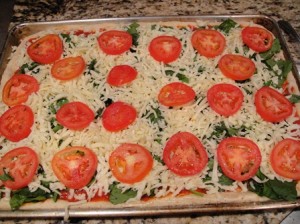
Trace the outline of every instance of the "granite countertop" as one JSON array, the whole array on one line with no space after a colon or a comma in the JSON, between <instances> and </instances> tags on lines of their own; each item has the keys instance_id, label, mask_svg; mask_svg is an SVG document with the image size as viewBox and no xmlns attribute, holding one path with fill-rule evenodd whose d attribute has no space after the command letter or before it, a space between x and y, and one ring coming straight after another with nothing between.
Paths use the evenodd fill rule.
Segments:
<instances>
[{"instance_id":1,"label":"granite countertop","mask_svg":"<svg viewBox=\"0 0 300 224\"><path fill-rule=\"evenodd\" d=\"M289 21L296 30L300 33L300 0L263 0L259 1L251 0L246 1L242 0L190 0L138 0L91 0L87 1L73 0L15 0L14 11L10 26L25 22L46 21L78 19L104 18L119 17L142 16L181 15L223 14L261 14L269 16L275 20L282 19ZM208 214L204 215L188 214L184 216L174 217L157 217L110 219L95 219L87 220L81 219L71 220L71 222L92 224L97 223L279 223L292 211L283 209L279 210L250 212L227 214ZM62 220L50 219L52 220L18 220L22 223L62 223ZM17 220L1 220L6 223L15 223ZM296 51L294 58L295 61L300 61L299 56Z\"/></svg>"}]
</instances>

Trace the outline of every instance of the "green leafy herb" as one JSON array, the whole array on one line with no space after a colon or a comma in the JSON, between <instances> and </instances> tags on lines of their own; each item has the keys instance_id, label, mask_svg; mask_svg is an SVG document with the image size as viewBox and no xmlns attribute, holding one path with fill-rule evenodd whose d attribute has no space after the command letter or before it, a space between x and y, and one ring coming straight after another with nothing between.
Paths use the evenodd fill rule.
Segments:
<instances>
[{"instance_id":1,"label":"green leafy herb","mask_svg":"<svg viewBox=\"0 0 300 224\"><path fill-rule=\"evenodd\" d=\"M296 103L300 102L300 95L292 94L292 95L289 99L290 102L292 103Z\"/></svg>"},{"instance_id":2,"label":"green leafy herb","mask_svg":"<svg viewBox=\"0 0 300 224\"><path fill-rule=\"evenodd\" d=\"M267 51L262 53L260 53L260 56L265 60L267 60L271 58L276 54L280 52L281 48L281 46L279 40L276 38L273 43L271 48Z\"/></svg>"},{"instance_id":3,"label":"green leafy herb","mask_svg":"<svg viewBox=\"0 0 300 224\"><path fill-rule=\"evenodd\" d=\"M55 117L51 118L50 122L51 128L53 131L55 133L60 130L63 129L63 126L59 124L55 118L53 118Z\"/></svg>"},{"instance_id":4,"label":"green leafy herb","mask_svg":"<svg viewBox=\"0 0 300 224\"><path fill-rule=\"evenodd\" d=\"M109 186L110 192L109 199L111 203L115 205L118 204L124 203L131 198L132 198L136 197L137 193L137 191L131 189L125 190L127 191L122 192L122 190L117 187L118 184L116 183L114 183Z\"/></svg>"},{"instance_id":5,"label":"green leafy herb","mask_svg":"<svg viewBox=\"0 0 300 224\"><path fill-rule=\"evenodd\" d=\"M157 108L159 107L155 108L151 106L151 107L153 111L151 112L147 110L146 110L145 114L142 115L142 117L145 117L151 121L151 123L156 124L161 120L165 119L164 118L162 115L162 114L159 108Z\"/></svg>"},{"instance_id":6,"label":"green leafy herb","mask_svg":"<svg viewBox=\"0 0 300 224\"><path fill-rule=\"evenodd\" d=\"M96 59L92 59L92 60L87 66L88 70L88 74L92 75L91 74L91 71L94 71L98 73L100 72L95 68L95 66L97 62L97 60Z\"/></svg>"},{"instance_id":7,"label":"green leafy herb","mask_svg":"<svg viewBox=\"0 0 300 224\"><path fill-rule=\"evenodd\" d=\"M180 81L187 83L189 83L189 78L184 75L185 74L177 73L176 76Z\"/></svg>"},{"instance_id":8,"label":"green leafy herb","mask_svg":"<svg viewBox=\"0 0 300 224\"><path fill-rule=\"evenodd\" d=\"M97 119L102 116L102 114L104 110L104 108L100 107L102 108L99 108L96 112L95 119Z\"/></svg>"},{"instance_id":9,"label":"green leafy herb","mask_svg":"<svg viewBox=\"0 0 300 224\"><path fill-rule=\"evenodd\" d=\"M280 60L276 61L272 59L269 59L265 61L266 64L273 72L278 78L278 83L275 83L272 81L271 80L265 83L265 85L273 86L275 88L281 88L285 81L286 81L288 73L291 71L292 67L292 63L289 61L284 60ZM278 73L278 72L274 70L274 67L276 64L281 72Z\"/></svg>"},{"instance_id":10,"label":"green leafy herb","mask_svg":"<svg viewBox=\"0 0 300 224\"><path fill-rule=\"evenodd\" d=\"M20 208L24 203L32 202L36 202L43 201L49 198L52 198L53 200L57 200L58 196L56 193L51 192L49 193L39 188L36 191L32 192L31 193L28 187L15 191L12 191L12 193L10 201L10 205L12 210L16 210ZM50 191L49 186L49 182L42 181L41 184L45 187L47 187Z\"/></svg>"},{"instance_id":11,"label":"green leafy herb","mask_svg":"<svg viewBox=\"0 0 300 224\"><path fill-rule=\"evenodd\" d=\"M26 63L21 66L20 69L20 74L25 74L29 71L31 71L35 69L35 68L39 66L39 64L35 62L33 62L30 64Z\"/></svg>"},{"instance_id":12,"label":"green leafy herb","mask_svg":"<svg viewBox=\"0 0 300 224\"><path fill-rule=\"evenodd\" d=\"M216 125L214 130L210 138L213 137L215 137L220 138L225 132L225 137L239 136L241 133L239 132L246 130L244 129L248 129L243 125L240 127L227 127L223 121Z\"/></svg>"},{"instance_id":13,"label":"green leafy herb","mask_svg":"<svg viewBox=\"0 0 300 224\"><path fill-rule=\"evenodd\" d=\"M237 25L237 23L231 19L227 19L223 21L217 28L222 31L226 34L228 34L231 29L236 27Z\"/></svg>"},{"instance_id":14,"label":"green leafy herb","mask_svg":"<svg viewBox=\"0 0 300 224\"><path fill-rule=\"evenodd\" d=\"M196 190L190 190L191 193L198 196L203 197L204 195L204 194Z\"/></svg>"},{"instance_id":15,"label":"green leafy herb","mask_svg":"<svg viewBox=\"0 0 300 224\"><path fill-rule=\"evenodd\" d=\"M227 186L233 185L232 184L234 181L226 176L227 175L222 174L219 178L219 184Z\"/></svg>"},{"instance_id":16,"label":"green leafy herb","mask_svg":"<svg viewBox=\"0 0 300 224\"><path fill-rule=\"evenodd\" d=\"M71 48L75 46L75 44L76 43L72 42L71 37L69 34L62 34L64 33L60 34L62 38L63 38L66 43L68 43L69 47Z\"/></svg>"},{"instance_id":17,"label":"green leafy herb","mask_svg":"<svg viewBox=\"0 0 300 224\"><path fill-rule=\"evenodd\" d=\"M49 108L51 112L51 113L56 114L57 110L63 105L69 102L70 101L66 98L65 97L58 99L58 100L50 105Z\"/></svg>"},{"instance_id":18,"label":"green leafy herb","mask_svg":"<svg viewBox=\"0 0 300 224\"><path fill-rule=\"evenodd\" d=\"M1 175L0 176L0 180L3 181L8 181L9 180L14 181L14 178L13 177L9 175L10 174L6 172L4 168L3 170L3 174Z\"/></svg>"},{"instance_id":19,"label":"green leafy herb","mask_svg":"<svg viewBox=\"0 0 300 224\"><path fill-rule=\"evenodd\" d=\"M157 161L163 165L165 165L165 164L161 157L157 155L153 154L152 153L153 158Z\"/></svg>"},{"instance_id":20,"label":"green leafy herb","mask_svg":"<svg viewBox=\"0 0 300 224\"><path fill-rule=\"evenodd\" d=\"M189 83L189 78L183 74L178 72L177 74L176 72L176 77L181 81L187 83ZM175 73L175 71L171 70L165 70L165 74L168 76L173 76ZM184 71L184 69L181 69L181 71Z\"/></svg>"},{"instance_id":21,"label":"green leafy herb","mask_svg":"<svg viewBox=\"0 0 300 224\"><path fill-rule=\"evenodd\" d=\"M127 32L131 34L133 39L133 44L134 46L138 46L138 39L140 35L137 28L140 26L137 22L135 22L130 25L129 26L127 30Z\"/></svg>"},{"instance_id":22,"label":"green leafy herb","mask_svg":"<svg viewBox=\"0 0 300 224\"><path fill-rule=\"evenodd\" d=\"M269 180L263 183L259 183L253 180L254 179L251 180L249 185L249 189L260 196L264 196L274 200L278 200L282 199L290 201L296 200L297 198L296 181L288 182L285 181L283 182L275 178L274 180ZM266 179L266 176L259 170L257 174L256 175L259 179L264 180Z\"/></svg>"}]
</instances>

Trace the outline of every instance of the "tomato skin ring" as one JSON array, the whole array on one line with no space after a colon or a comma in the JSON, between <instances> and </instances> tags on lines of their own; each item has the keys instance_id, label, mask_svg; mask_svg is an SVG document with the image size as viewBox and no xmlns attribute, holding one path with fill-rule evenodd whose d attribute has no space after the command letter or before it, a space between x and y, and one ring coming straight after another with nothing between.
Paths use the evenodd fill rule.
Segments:
<instances>
[{"instance_id":1,"label":"tomato skin ring","mask_svg":"<svg viewBox=\"0 0 300 224\"><path fill-rule=\"evenodd\" d=\"M275 145L271 152L270 157L270 162L273 170L279 175L283 177L295 180L300 180L300 142L293 139L283 139Z\"/></svg>"},{"instance_id":2,"label":"tomato skin ring","mask_svg":"<svg viewBox=\"0 0 300 224\"><path fill-rule=\"evenodd\" d=\"M38 156L34 150L28 147L18 147L6 153L0 160L0 175L4 175L4 169L8 169L8 173L14 180L3 181L4 186L13 190L17 190L27 186L31 183L38 168L39 162Z\"/></svg>"},{"instance_id":3,"label":"tomato skin ring","mask_svg":"<svg viewBox=\"0 0 300 224\"><path fill-rule=\"evenodd\" d=\"M150 172L153 166L153 160L152 156L148 150L144 147L138 144L128 143L123 143L114 150L111 154L109 158L109 165L112 173L115 178L119 181L123 183L132 184L142 181Z\"/></svg>"},{"instance_id":4,"label":"tomato skin ring","mask_svg":"<svg viewBox=\"0 0 300 224\"><path fill-rule=\"evenodd\" d=\"M241 107L243 102L244 96L241 90L237 87L231 84L220 83L213 86L208 90L207 95L207 99L210 106L213 110L219 114L227 117L233 115L237 112L238 112Z\"/></svg>"},{"instance_id":5,"label":"tomato skin ring","mask_svg":"<svg viewBox=\"0 0 300 224\"><path fill-rule=\"evenodd\" d=\"M238 181L244 181L249 179L255 175L259 168L262 160L262 157L259 149L256 143L249 139L240 137L230 137L222 140L219 144L217 148L217 160L224 174L231 179Z\"/></svg>"},{"instance_id":6,"label":"tomato skin ring","mask_svg":"<svg viewBox=\"0 0 300 224\"><path fill-rule=\"evenodd\" d=\"M90 149L82 146L71 146L73 147L68 147L62 150L57 152L53 157L51 163L52 168L55 175L58 179L61 182L67 187L73 189L79 189L85 187L90 181L94 175L97 169L98 161L96 154Z\"/></svg>"},{"instance_id":7,"label":"tomato skin ring","mask_svg":"<svg viewBox=\"0 0 300 224\"><path fill-rule=\"evenodd\" d=\"M192 176L201 173L206 166L208 162L208 156L206 151L200 140L193 134L189 132L178 132L172 136L167 142L164 148L163 155L163 160L170 171L177 175L182 176Z\"/></svg>"},{"instance_id":8,"label":"tomato skin ring","mask_svg":"<svg viewBox=\"0 0 300 224\"><path fill-rule=\"evenodd\" d=\"M293 106L291 102L283 95L277 91L267 86L264 86L256 92L254 98L255 96L254 102L256 109L257 112L263 120L270 122L280 122L292 115L293 111ZM273 103L276 102L276 104Z\"/></svg>"}]
</instances>

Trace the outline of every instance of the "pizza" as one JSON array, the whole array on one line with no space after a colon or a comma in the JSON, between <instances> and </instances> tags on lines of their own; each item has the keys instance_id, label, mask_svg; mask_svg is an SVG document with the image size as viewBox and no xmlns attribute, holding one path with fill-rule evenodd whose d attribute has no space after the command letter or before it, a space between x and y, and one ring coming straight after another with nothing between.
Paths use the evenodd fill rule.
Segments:
<instances>
[{"instance_id":1,"label":"pizza","mask_svg":"<svg viewBox=\"0 0 300 224\"><path fill-rule=\"evenodd\" d=\"M24 209L65 208L71 205L90 208L105 207L111 208L124 207L195 204L223 203L243 201L296 200L300 189L297 184L300 178L300 136L298 104L300 97L298 87L291 71L292 63L286 60L278 38L264 27L252 22L241 22L227 19L215 22L202 20L182 22L174 21L163 22L137 21L114 23L107 22L78 27L64 25L45 30L23 38L18 46L14 47L1 81L0 126L0 208L13 210Z\"/></svg>"}]
</instances>

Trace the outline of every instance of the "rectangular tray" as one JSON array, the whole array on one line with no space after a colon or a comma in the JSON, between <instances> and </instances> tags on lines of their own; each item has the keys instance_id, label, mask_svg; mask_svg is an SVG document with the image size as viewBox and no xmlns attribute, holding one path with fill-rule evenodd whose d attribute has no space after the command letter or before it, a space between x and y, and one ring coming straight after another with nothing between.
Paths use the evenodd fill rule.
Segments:
<instances>
[{"instance_id":1,"label":"rectangular tray","mask_svg":"<svg viewBox=\"0 0 300 224\"><path fill-rule=\"evenodd\" d=\"M176 205L170 203L170 205L161 205L145 207L131 205L126 207L102 208L82 208L78 209L74 208L65 209L22 210L15 211L5 210L0 210L0 218L31 218L46 217L50 218L59 217L64 217L67 211L69 217L111 217L134 216L168 215L172 214L203 213L212 213L249 211L279 209L291 209L300 207L300 199L292 202L286 201L271 201L273 200L254 202L223 203L195 204L197 205L184 203ZM276 22L276 21L266 16L258 15L204 15L200 16L177 16L155 17L141 17L119 18L80 20L75 20L48 22L24 23L13 27L9 32L2 54L0 62L0 78L9 60L13 46L17 46L23 38L46 29L57 28L63 27L67 25L73 27L85 25L89 25L105 23L120 23L118 22L130 23L135 21L139 22L178 21L186 22L199 20L211 22L221 21L230 18L238 22L245 22L252 21L267 28L270 31L279 39L286 59L293 62L293 67L292 72L299 87L300 85L300 79L296 64L291 56L286 43Z\"/></svg>"}]
</instances>

